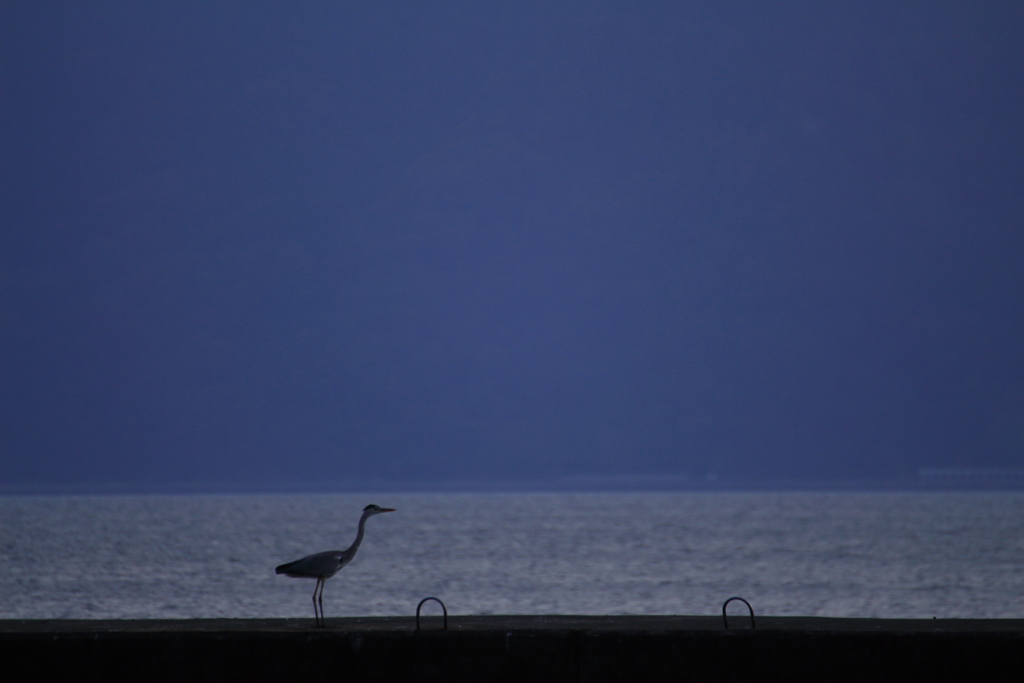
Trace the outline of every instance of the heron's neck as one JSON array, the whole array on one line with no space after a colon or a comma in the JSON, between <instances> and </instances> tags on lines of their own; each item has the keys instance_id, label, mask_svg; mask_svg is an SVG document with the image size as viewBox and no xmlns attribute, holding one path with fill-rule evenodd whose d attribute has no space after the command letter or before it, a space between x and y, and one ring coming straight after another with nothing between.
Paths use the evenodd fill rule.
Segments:
<instances>
[{"instance_id":1,"label":"heron's neck","mask_svg":"<svg viewBox=\"0 0 1024 683\"><path fill-rule=\"evenodd\" d=\"M360 518L358 525L357 535L353 543L348 550L348 554L354 554L363 540L365 523L369 515L364 513Z\"/></svg>"}]
</instances>

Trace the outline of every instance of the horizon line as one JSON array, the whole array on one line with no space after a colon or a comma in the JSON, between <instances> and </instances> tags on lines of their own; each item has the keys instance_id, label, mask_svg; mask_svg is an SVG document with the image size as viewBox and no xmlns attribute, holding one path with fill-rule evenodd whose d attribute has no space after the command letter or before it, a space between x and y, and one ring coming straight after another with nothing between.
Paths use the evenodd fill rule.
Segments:
<instances>
[{"instance_id":1,"label":"horizon line","mask_svg":"<svg viewBox=\"0 0 1024 683\"><path fill-rule=\"evenodd\" d=\"M740 478L712 475L697 477L685 475L576 475L542 478L468 478L432 480L371 477L323 481L229 482L219 481L197 482L139 482L110 480L98 482L0 483L0 496L213 495L401 493L591 493L695 492L878 491L965 491L1024 490L1024 468L924 468L909 476L891 477L778 477Z\"/></svg>"}]
</instances>

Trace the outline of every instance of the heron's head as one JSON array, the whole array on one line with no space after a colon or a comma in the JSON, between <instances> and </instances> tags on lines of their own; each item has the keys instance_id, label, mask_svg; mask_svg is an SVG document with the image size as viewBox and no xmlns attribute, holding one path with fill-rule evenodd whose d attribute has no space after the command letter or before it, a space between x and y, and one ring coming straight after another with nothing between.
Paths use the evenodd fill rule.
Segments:
<instances>
[{"instance_id":1,"label":"heron's head","mask_svg":"<svg viewBox=\"0 0 1024 683\"><path fill-rule=\"evenodd\" d=\"M396 511L392 508L384 508L374 504L370 504L365 507L363 512L366 517L382 513Z\"/></svg>"}]
</instances>

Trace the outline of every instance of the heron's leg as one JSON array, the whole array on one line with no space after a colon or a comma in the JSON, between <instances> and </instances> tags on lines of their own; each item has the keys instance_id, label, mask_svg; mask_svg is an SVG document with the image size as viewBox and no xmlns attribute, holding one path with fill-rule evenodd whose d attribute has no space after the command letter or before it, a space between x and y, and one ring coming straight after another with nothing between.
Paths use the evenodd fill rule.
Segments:
<instances>
[{"instance_id":1,"label":"heron's leg","mask_svg":"<svg viewBox=\"0 0 1024 683\"><path fill-rule=\"evenodd\" d=\"M320 613L317 606L317 592L320 588L323 580L320 578L318 578L315 586L313 595L312 597L315 615L315 622L317 626L320 626Z\"/></svg>"},{"instance_id":2,"label":"heron's leg","mask_svg":"<svg viewBox=\"0 0 1024 683\"><path fill-rule=\"evenodd\" d=\"M326 578L320 578L320 587L319 591L318 598L320 617L320 627L326 627L325 618L322 603L322 596L325 586Z\"/></svg>"},{"instance_id":3,"label":"heron's leg","mask_svg":"<svg viewBox=\"0 0 1024 683\"><path fill-rule=\"evenodd\" d=\"M321 618L321 625L326 627L325 617L322 602L322 597L324 588L325 586L326 580L325 578L321 580L321 585L319 597L318 599Z\"/></svg>"}]
</instances>

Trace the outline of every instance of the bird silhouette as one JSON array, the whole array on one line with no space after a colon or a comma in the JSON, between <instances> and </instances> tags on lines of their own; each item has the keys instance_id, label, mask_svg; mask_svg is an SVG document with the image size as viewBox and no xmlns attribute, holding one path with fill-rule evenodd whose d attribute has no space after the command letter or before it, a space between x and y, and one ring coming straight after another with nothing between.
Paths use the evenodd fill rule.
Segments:
<instances>
[{"instance_id":1,"label":"bird silhouette","mask_svg":"<svg viewBox=\"0 0 1024 683\"><path fill-rule=\"evenodd\" d=\"M323 613L322 596L325 582L352 561L363 539L365 522L371 516L396 510L371 504L365 507L359 520L357 535L351 546L344 550L333 550L316 553L276 567L276 573L296 578L312 578L318 580L313 595L314 612L317 626L322 627L326 625Z\"/></svg>"}]
</instances>

